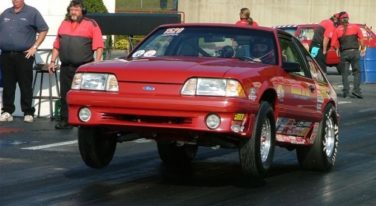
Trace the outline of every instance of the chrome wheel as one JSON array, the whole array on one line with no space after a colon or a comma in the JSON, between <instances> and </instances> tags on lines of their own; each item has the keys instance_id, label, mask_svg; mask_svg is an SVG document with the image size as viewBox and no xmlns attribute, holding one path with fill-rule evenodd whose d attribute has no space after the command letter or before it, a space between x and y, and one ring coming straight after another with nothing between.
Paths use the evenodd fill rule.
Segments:
<instances>
[{"instance_id":1,"label":"chrome wheel","mask_svg":"<svg viewBox=\"0 0 376 206\"><path fill-rule=\"evenodd\" d=\"M323 149L327 157L329 157L333 154L335 146L335 125L331 117L328 117L328 118L326 121L325 135L323 143Z\"/></svg>"},{"instance_id":2,"label":"chrome wheel","mask_svg":"<svg viewBox=\"0 0 376 206\"><path fill-rule=\"evenodd\" d=\"M260 143L260 151L262 163L264 164L267 160L270 153L271 143L272 140L271 135L271 127L270 120L266 118L262 126L261 136Z\"/></svg>"},{"instance_id":3,"label":"chrome wheel","mask_svg":"<svg viewBox=\"0 0 376 206\"><path fill-rule=\"evenodd\" d=\"M318 130L317 135L312 146L302 146L297 148L297 155L299 163L303 168L324 171L329 171L334 165L336 159L338 147L339 137L339 129L336 111L336 108L331 104L329 104L325 107L323 119L320 123Z\"/></svg>"},{"instance_id":4,"label":"chrome wheel","mask_svg":"<svg viewBox=\"0 0 376 206\"><path fill-rule=\"evenodd\" d=\"M252 136L248 139L241 142L239 150L240 163L243 171L246 175L249 175L254 178L261 178L265 177L267 173L271 166L273 158L274 153L275 139L275 123L274 114L273 110L271 106L268 102L263 101L260 106L256 119Z\"/></svg>"}]
</instances>

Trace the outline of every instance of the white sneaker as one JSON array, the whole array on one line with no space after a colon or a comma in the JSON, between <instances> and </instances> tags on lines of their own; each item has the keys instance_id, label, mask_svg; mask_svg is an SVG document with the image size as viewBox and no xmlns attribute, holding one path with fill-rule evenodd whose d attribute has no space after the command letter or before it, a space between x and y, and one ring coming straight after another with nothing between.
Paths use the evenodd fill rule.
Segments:
<instances>
[{"instance_id":1,"label":"white sneaker","mask_svg":"<svg viewBox=\"0 0 376 206\"><path fill-rule=\"evenodd\" d=\"M13 121L13 117L10 113L6 112L5 112L1 114L0 117L0 122L9 122Z\"/></svg>"},{"instance_id":2,"label":"white sneaker","mask_svg":"<svg viewBox=\"0 0 376 206\"><path fill-rule=\"evenodd\" d=\"M31 115L25 115L24 118L24 122L32 123L34 120L33 116Z\"/></svg>"}]
</instances>

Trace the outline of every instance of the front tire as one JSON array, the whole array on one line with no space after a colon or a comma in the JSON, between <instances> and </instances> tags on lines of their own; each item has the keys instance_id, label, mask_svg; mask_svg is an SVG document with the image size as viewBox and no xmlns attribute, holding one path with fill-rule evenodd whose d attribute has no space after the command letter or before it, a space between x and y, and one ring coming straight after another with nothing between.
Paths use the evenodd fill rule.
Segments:
<instances>
[{"instance_id":1,"label":"front tire","mask_svg":"<svg viewBox=\"0 0 376 206\"><path fill-rule=\"evenodd\" d=\"M257 115L256 120L253 131L252 137L244 142L241 143L239 150L239 154L240 162L242 170L245 174L257 179L265 177L272 163L274 153L275 137L275 122L274 113L272 108L268 102L262 102L259 111Z\"/></svg>"},{"instance_id":2,"label":"front tire","mask_svg":"<svg viewBox=\"0 0 376 206\"><path fill-rule=\"evenodd\" d=\"M333 105L330 104L325 107L323 120L320 123L317 136L315 140L313 145L309 147L305 147L297 148L297 156L299 163L304 169L324 171L330 171L334 165L336 157L339 139L338 132L338 123L335 109Z\"/></svg>"},{"instance_id":3,"label":"front tire","mask_svg":"<svg viewBox=\"0 0 376 206\"><path fill-rule=\"evenodd\" d=\"M185 144L180 146L179 147L175 141L159 141L157 142L158 152L160 157L163 162L167 165L173 166L184 165L190 165L190 164L195 157L197 153L198 147L197 145L193 145Z\"/></svg>"},{"instance_id":4,"label":"front tire","mask_svg":"<svg viewBox=\"0 0 376 206\"><path fill-rule=\"evenodd\" d=\"M96 127L79 127L78 132L78 140L79 150L82 158L86 165L90 167L98 169L106 167L111 161L114 155L116 147L116 139L114 135L106 134L102 128Z\"/></svg>"}]
</instances>

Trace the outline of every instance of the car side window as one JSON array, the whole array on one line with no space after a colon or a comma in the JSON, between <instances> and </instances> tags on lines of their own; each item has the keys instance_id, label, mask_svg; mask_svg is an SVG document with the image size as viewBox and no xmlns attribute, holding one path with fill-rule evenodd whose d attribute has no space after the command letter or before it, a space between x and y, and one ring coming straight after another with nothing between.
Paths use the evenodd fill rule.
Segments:
<instances>
[{"instance_id":1,"label":"car side window","mask_svg":"<svg viewBox=\"0 0 376 206\"><path fill-rule=\"evenodd\" d=\"M303 59L300 56L300 54L298 50L293 43L294 42L286 38L282 38L280 37L279 39L281 48L282 58L282 62L289 63L298 63L300 66L301 67L301 71L292 73L300 76L309 77L309 75L305 72L304 68L306 68L306 64L305 66Z\"/></svg>"},{"instance_id":2,"label":"car side window","mask_svg":"<svg viewBox=\"0 0 376 206\"><path fill-rule=\"evenodd\" d=\"M318 66L314 61L310 55L308 55L306 56L309 66L309 70L310 68L311 75L313 79L319 82L327 83L327 82L322 73L318 67Z\"/></svg>"}]
</instances>

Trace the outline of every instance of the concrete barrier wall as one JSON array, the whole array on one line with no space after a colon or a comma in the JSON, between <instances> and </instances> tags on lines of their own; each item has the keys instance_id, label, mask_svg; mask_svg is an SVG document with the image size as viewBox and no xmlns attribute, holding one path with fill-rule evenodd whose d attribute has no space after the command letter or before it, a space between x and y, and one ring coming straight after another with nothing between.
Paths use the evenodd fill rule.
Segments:
<instances>
[{"instance_id":1,"label":"concrete barrier wall","mask_svg":"<svg viewBox=\"0 0 376 206\"><path fill-rule=\"evenodd\" d=\"M185 12L185 19L187 23L200 22L209 22L232 23L238 20L240 8L245 7L250 8L252 18L261 25L266 26L270 26L284 24L317 23L337 12L346 11L350 14L350 22L359 23L365 23L376 28L376 17L375 13L376 5L376 0L179 0L178 10Z\"/></svg>"}]
</instances>

